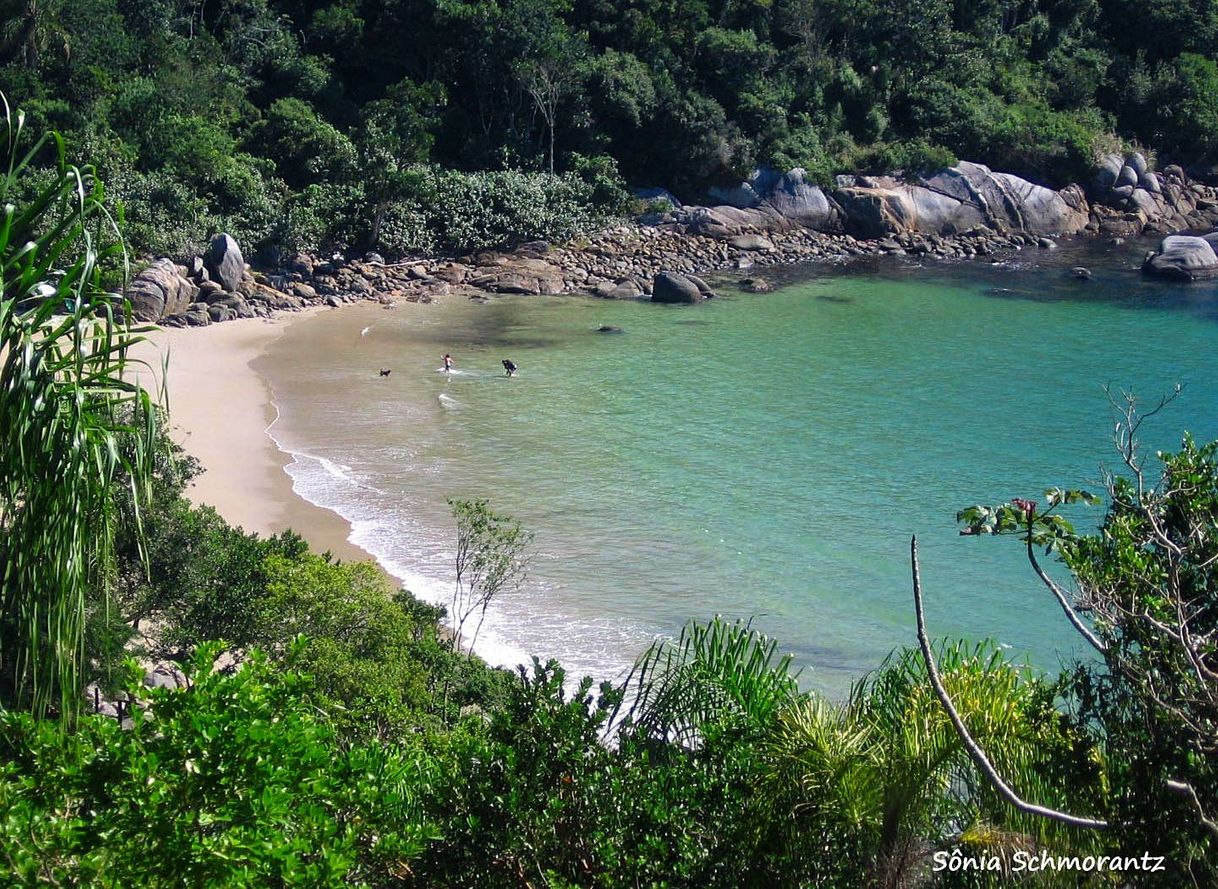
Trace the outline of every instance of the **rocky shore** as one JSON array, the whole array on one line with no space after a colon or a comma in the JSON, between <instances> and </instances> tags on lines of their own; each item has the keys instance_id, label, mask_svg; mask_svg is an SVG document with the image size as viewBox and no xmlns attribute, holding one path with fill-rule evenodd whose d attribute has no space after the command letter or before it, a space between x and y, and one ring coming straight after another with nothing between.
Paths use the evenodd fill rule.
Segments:
<instances>
[{"instance_id":1,"label":"rocky shore","mask_svg":"<svg viewBox=\"0 0 1218 889\"><path fill-rule=\"evenodd\" d=\"M358 260L297 255L275 269L251 270L233 238L218 234L205 253L180 263L159 258L137 275L127 293L136 319L174 326L198 326L323 304L335 306L361 299L427 301L455 290L471 293L534 294L584 293L603 298L693 302L714 294L698 276L706 272L885 254L909 254L944 259L989 257L1026 249L1055 249L1057 238L1091 235L1112 238L1218 228L1218 190L1190 179L1179 166L1153 172L1141 154L1103 157L1090 184L1054 190L968 162L911 182L885 177L842 176L831 191L808 183L799 169L782 174L763 170L734 188L712 190L710 206L686 206L665 191L644 193L650 210L639 218L560 245L538 242L456 258L422 258L389 264L373 252ZM1147 272L1185 280L1218 274L1218 261L1208 240L1169 238L1144 267ZM741 284L758 293L768 288L764 279L749 271Z\"/></svg>"}]
</instances>

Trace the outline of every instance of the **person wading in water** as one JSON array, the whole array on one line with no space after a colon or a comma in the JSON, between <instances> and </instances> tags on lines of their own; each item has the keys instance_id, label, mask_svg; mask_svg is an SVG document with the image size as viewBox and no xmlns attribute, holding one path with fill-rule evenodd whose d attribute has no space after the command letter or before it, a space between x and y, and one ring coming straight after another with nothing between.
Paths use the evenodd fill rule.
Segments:
<instances>
[{"instance_id":1,"label":"person wading in water","mask_svg":"<svg viewBox=\"0 0 1218 889\"><path fill-rule=\"evenodd\" d=\"M452 370L454 362L452 356L446 352L443 357L443 369L445 373L450 373Z\"/></svg>"}]
</instances>

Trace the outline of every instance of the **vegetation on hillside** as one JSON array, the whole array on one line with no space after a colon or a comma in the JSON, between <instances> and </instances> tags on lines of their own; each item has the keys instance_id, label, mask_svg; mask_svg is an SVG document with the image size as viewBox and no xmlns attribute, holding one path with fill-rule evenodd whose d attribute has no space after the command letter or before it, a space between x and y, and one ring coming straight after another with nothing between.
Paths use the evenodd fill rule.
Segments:
<instances>
[{"instance_id":1,"label":"vegetation on hillside","mask_svg":"<svg viewBox=\"0 0 1218 889\"><path fill-rule=\"evenodd\" d=\"M93 161L127 211L129 237L139 251L181 252L224 228L252 247L378 249L391 253L474 249L514 239L561 236L623 206L622 181L695 192L712 183L735 181L756 165L801 166L823 181L836 172L923 168L963 157L1054 184L1087 175L1096 151L1130 139L1157 151L1162 162L1214 163L1218 140L1218 13L1212 3L1116 0L895 0L630 0L70 0L1 0L0 89L23 100L37 127L64 131Z\"/></svg>"}]
</instances>

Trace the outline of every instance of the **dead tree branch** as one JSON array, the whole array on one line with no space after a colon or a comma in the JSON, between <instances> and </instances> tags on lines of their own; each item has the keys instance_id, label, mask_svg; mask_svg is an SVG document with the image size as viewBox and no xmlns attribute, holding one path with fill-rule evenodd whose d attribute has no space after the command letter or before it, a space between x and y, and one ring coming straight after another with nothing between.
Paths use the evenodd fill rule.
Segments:
<instances>
[{"instance_id":1,"label":"dead tree branch","mask_svg":"<svg viewBox=\"0 0 1218 889\"><path fill-rule=\"evenodd\" d=\"M911 540L911 565L918 640L932 687L950 719L961 742L972 761L999 795L1014 808L1023 813L1044 818L1075 827L1087 829L1108 829L1108 821L1074 815L1025 801L1005 782L980 746L972 736L946 690L936 663L926 630L917 551L916 534Z\"/></svg>"}]
</instances>

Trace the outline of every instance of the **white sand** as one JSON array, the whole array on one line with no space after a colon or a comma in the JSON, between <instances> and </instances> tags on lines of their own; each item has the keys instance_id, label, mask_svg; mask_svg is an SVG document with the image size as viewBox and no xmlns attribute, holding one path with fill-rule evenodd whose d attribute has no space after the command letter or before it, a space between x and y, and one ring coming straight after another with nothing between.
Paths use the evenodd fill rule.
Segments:
<instances>
[{"instance_id":1,"label":"white sand","mask_svg":"<svg viewBox=\"0 0 1218 889\"><path fill-rule=\"evenodd\" d=\"M291 528L302 535L316 551L329 550L342 559L370 559L369 555L346 541L350 526L338 516L296 496L284 467L291 460L280 452L265 430L276 419L269 388L249 365L294 322L323 309L281 314L272 319L243 319L201 328L158 329L132 351L135 358L148 364L132 372L146 388L160 390L167 356L166 389L172 435L205 469L186 493L193 503L211 505L231 524L265 535Z\"/></svg>"}]
</instances>

